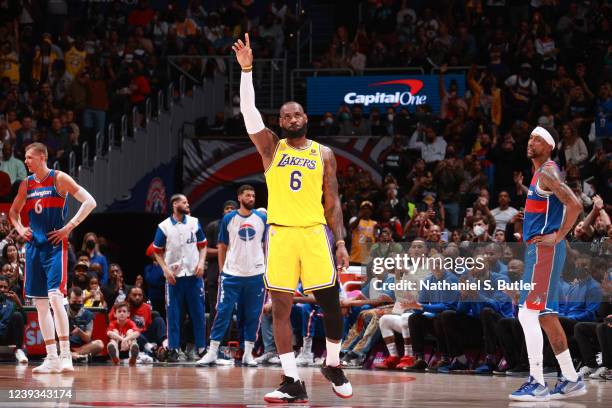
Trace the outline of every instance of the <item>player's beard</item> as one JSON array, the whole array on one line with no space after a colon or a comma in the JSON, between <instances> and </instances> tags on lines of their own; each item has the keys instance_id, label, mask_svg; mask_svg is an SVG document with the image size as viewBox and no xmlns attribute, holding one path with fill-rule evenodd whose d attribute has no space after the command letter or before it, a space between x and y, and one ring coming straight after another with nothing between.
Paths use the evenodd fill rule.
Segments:
<instances>
[{"instance_id":1,"label":"player's beard","mask_svg":"<svg viewBox=\"0 0 612 408\"><path fill-rule=\"evenodd\" d=\"M283 138L292 139L296 139L305 136L307 132L307 123L305 123L302 127L294 130L283 128L282 129L282 134Z\"/></svg>"},{"instance_id":2,"label":"player's beard","mask_svg":"<svg viewBox=\"0 0 612 408\"><path fill-rule=\"evenodd\" d=\"M185 215L189 215L190 213L190 209L187 207L178 207L177 210L180 214Z\"/></svg>"},{"instance_id":3,"label":"player's beard","mask_svg":"<svg viewBox=\"0 0 612 408\"><path fill-rule=\"evenodd\" d=\"M255 203L253 202L245 202L241 201L241 206L250 211L251 210L254 208Z\"/></svg>"}]
</instances>

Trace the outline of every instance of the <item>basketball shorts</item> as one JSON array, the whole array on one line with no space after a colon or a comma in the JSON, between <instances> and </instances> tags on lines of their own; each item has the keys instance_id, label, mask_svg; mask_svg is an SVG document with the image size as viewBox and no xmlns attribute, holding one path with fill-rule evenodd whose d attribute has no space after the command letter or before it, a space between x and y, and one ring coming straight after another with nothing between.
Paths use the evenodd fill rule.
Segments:
<instances>
[{"instance_id":1,"label":"basketball shorts","mask_svg":"<svg viewBox=\"0 0 612 408\"><path fill-rule=\"evenodd\" d=\"M264 276L265 287L270 290L294 293L300 280L305 293L334 286L337 277L332 250L331 232L326 225L318 224L310 227L293 227L270 225L267 232L266 241L266 270Z\"/></svg>"},{"instance_id":2,"label":"basketball shorts","mask_svg":"<svg viewBox=\"0 0 612 408\"><path fill-rule=\"evenodd\" d=\"M55 246L48 242L40 245L36 245L30 242L26 243L25 281L24 286L25 296L32 298L47 298L49 291L58 290L65 295L67 294L67 280L68 276L67 259L68 249L66 240L60 244Z\"/></svg>"},{"instance_id":3,"label":"basketball shorts","mask_svg":"<svg viewBox=\"0 0 612 408\"><path fill-rule=\"evenodd\" d=\"M566 256L566 242L564 240L554 246L549 246L532 244L528 244L525 256L525 266L523 278L522 277L523 284L531 283L531 290L522 289L519 303L520 307L526 307L532 310L539 310L541 314L558 313L558 295L559 283Z\"/></svg>"}]
</instances>

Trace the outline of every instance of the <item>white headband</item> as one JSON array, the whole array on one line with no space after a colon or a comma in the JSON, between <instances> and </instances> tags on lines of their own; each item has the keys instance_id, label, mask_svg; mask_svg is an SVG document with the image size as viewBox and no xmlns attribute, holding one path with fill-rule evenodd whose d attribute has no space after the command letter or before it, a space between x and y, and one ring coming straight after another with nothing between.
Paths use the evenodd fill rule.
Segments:
<instances>
[{"instance_id":1,"label":"white headband","mask_svg":"<svg viewBox=\"0 0 612 408\"><path fill-rule=\"evenodd\" d=\"M545 128L538 126L530 133L535 134L541 137L554 149L556 146L555 142L552 136L551 135Z\"/></svg>"}]
</instances>

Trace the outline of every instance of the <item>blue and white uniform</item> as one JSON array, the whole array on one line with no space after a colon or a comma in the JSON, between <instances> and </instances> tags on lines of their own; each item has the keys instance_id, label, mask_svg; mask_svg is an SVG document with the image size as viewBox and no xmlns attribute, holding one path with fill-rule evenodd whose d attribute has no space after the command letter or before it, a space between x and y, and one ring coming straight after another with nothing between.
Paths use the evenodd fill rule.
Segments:
<instances>
[{"instance_id":1,"label":"blue and white uniform","mask_svg":"<svg viewBox=\"0 0 612 408\"><path fill-rule=\"evenodd\" d=\"M238 313L243 324L242 330L245 341L255 342L265 298L265 290L263 276L265 269L265 259L263 249L267 218L264 213L254 210L247 216L243 216L236 210L225 215L220 223L218 243L228 245L225 261L220 276L217 306L217 313L211 331L211 341L222 341L231 319L235 305L238 304Z\"/></svg>"},{"instance_id":2,"label":"blue and white uniform","mask_svg":"<svg viewBox=\"0 0 612 408\"><path fill-rule=\"evenodd\" d=\"M168 336L168 349L176 349L180 347L181 313L186 305L192 322L196 346L201 349L206 347L206 334L203 278L194 276L199 259L199 250L207 245L207 241L198 219L185 214L182 221L177 221L172 215L158 225L153 245L156 251L160 253L165 249L164 261L176 279L176 285L171 285L166 282L166 305Z\"/></svg>"},{"instance_id":3,"label":"blue and white uniform","mask_svg":"<svg viewBox=\"0 0 612 408\"><path fill-rule=\"evenodd\" d=\"M551 159L536 170L531 181L526 202L523 226L523 237L527 244L523 282L535 284L531 291L522 290L519 305L534 310L539 310L541 314L558 313L558 286L566 255L565 239L554 246L537 245L531 241L534 237L548 234L558 231L562 224L565 211L564 204L551 192L542 190L539 185L540 174L545 167L559 168Z\"/></svg>"}]
</instances>

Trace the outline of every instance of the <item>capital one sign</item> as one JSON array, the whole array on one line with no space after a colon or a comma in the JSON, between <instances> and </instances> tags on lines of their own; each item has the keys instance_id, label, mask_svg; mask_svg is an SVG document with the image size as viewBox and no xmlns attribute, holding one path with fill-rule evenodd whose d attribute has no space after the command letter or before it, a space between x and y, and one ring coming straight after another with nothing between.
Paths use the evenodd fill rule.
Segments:
<instances>
[{"instance_id":1,"label":"capital one sign","mask_svg":"<svg viewBox=\"0 0 612 408\"><path fill-rule=\"evenodd\" d=\"M312 114L336 113L341 104L345 104L351 107L357 104L362 105L366 113L376 106L381 110L391 107L398 109L404 107L413 112L418 105L426 104L430 105L434 112L439 112L441 103L439 92L438 75L401 75L399 76L370 76L316 77L308 78L307 113ZM463 95L465 90L464 75L447 75L445 79L447 88L452 80L457 82L459 95Z\"/></svg>"}]
</instances>

